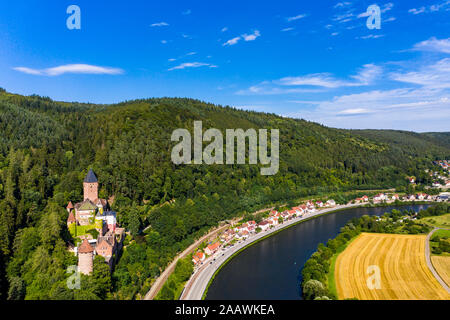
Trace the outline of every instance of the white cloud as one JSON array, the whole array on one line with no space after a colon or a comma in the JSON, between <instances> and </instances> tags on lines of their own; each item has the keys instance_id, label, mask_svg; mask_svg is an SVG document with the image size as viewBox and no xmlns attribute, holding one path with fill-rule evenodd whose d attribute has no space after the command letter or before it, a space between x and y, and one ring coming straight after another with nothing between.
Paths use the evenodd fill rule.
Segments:
<instances>
[{"instance_id":1,"label":"white cloud","mask_svg":"<svg viewBox=\"0 0 450 320\"><path fill-rule=\"evenodd\" d=\"M383 35L376 35L370 34L370 35L358 37L356 37L356 39L360 38L361 39L375 39L380 38L385 36Z\"/></svg>"},{"instance_id":2,"label":"white cloud","mask_svg":"<svg viewBox=\"0 0 450 320\"><path fill-rule=\"evenodd\" d=\"M214 68L218 68L216 67L218 66L207 63L194 62L191 62L187 63L183 63L177 66L170 68L169 71L176 70L184 69L189 68L196 68L206 66L204 67Z\"/></svg>"},{"instance_id":3,"label":"white cloud","mask_svg":"<svg viewBox=\"0 0 450 320\"><path fill-rule=\"evenodd\" d=\"M225 32L228 31L228 27L225 27L221 29L221 32Z\"/></svg>"},{"instance_id":4,"label":"white cloud","mask_svg":"<svg viewBox=\"0 0 450 320\"><path fill-rule=\"evenodd\" d=\"M351 5L351 3L349 2L341 2L337 3L334 7L335 8L340 8L345 7Z\"/></svg>"},{"instance_id":5,"label":"white cloud","mask_svg":"<svg viewBox=\"0 0 450 320\"><path fill-rule=\"evenodd\" d=\"M161 40L162 45L163 44L167 44L167 40Z\"/></svg>"},{"instance_id":6,"label":"white cloud","mask_svg":"<svg viewBox=\"0 0 450 320\"><path fill-rule=\"evenodd\" d=\"M419 8L413 8L407 11L410 13L416 15L424 13L438 12L442 9L446 9L446 11L448 11L450 6L450 0L445 0L440 3L435 4L427 6L423 6Z\"/></svg>"},{"instance_id":7,"label":"white cloud","mask_svg":"<svg viewBox=\"0 0 450 320\"><path fill-rule=\"evenodd\" d=\"M224 43L223 46L229 46L237 44L238 42L241 38L240 36L233 38Z\"/></svg>"},{"instance_id":8,"label":"white cloud","mask_svg":"<svg viewBox=\"0 0 450 320\"><path fill-rule=\"evenodd\" d=\"M113 75L122 74L125 72L121 69L117 68L104 67L92 65L84 64L70 64L68 65L64 65L51 68L43 69L34 69L26 67L17 67L13 68L14 70L28 74L34 75L49 76L57 76L65 74L102 74Z\"/></svg>"},{"instance_id":9,"label":"white cloud","mask_svg":"<svg viewBox=\"0 0 450 320\"><path fill-rule=\"evenodd\" d=\"M289 22L301 19L306 17L308 15L304 14L301 14L291 17L286 18L287 21Z\"/></svg>"},{"instance_id":10,"label":"white cloud","mask_svg":"<svg viewBox=\"0 0 450 320\"><path fill-rule=\"evenodd\" d=\"M289 28L285 28L280 31L284 32L291 31L295 29L292 27L287 27Z\"/></svg>"},{"instance_id":11,"label":"white cloud","mask_svg":"<svg viewBox=\"0 0 450 320\"><path fill-rule=\"evenodd\" d=\"M310 74L305 76L291 77L286 77L281 79L275 82L284 86L315 86L327 88L352 87L357 86L365 86L371 84L374 80L378 78L382 72L382 68L373 64L366 64L359 70L358 74L351 76L352 81L346 80L341 80L334 78L331 74L327 73L322 73Z\"/></svg>"},{"instance_id":12,"label":"white cloud","mask_svg":"<svg viewBox=\"0 0 450 320\"><path fill-rule=\"evenodd\" d=\"M380 129L402 129L420 131L448 131L450 100L448 94L439 90L417 89L404 88L391 90L376 90L367 92L337 96L331 99L318 103L312 111L302 110L288 115L314 121L333 127L363 129L367 128ZM432 122L433 127L429 129Z\"/></svg>"},{"instance_id":13,"label":"white cloud","mask_svg":"<svg viewBox=\"0 0 450 320\"><path fill-rule=\"evenodd\" d=\"M429 39L418 43L414 45L413 50L418 51L428 51L435 52L450 53L450 38L444 39L438 39L434 37L433 37Z\"/></svg>"},{"instance_id":14,"label":"white cloud","mask_svg":"<svg viewBox=\"0 0 450 320\"><path fill-rule=\"evenodd\" d=\"M187 56L194 55L198 53L196 52L190 52L185 55Z\"/></svg>"},{"instance_id":15,"label":"white cloud","mask_svg":"<svg viewBox=\"0 0 450 320\"><path fill-rule=\"evenodd\" d=\"M400 72L390 73L390 78L393 80L406 83L414 84L422 86L426 88L437 89L450 89L450 58L445 58L433 64L429 65L424 65L420 67L418 71Z\"/></svg>"},{"instance_id":16,"label":"white cloud","mask_svg":"<svg viewBox=\"0 0 450 320\"><path fill-rule=\"evenodd\" d=\"M176 61L176 59L175 58L171 58L167 60L171 62Z\"/></svg>"},{"instance_id":17,"label":"white cloud","mask_svg":"<svg viewBox=\"0 0 450 320\"><path fill-rule=\"evenodd\" d=\"M247 35L249 34L243 34L242 36L245 41L252 41L257 40L255 39L261 36L261 35L259 31L257 30L255 30L253 34Z\"/></svg>"},{"instance_id":18,"label":"white cloud","mask_svg":"<svg viewBox=\"0 0 450 320\"><path fill-rule=\"evenodd\" d=\"M165 22L157 22L159 23L154 23L149 26L153 27L156 27L169 26L169 24Z\"/></svg>"}]
</instances>

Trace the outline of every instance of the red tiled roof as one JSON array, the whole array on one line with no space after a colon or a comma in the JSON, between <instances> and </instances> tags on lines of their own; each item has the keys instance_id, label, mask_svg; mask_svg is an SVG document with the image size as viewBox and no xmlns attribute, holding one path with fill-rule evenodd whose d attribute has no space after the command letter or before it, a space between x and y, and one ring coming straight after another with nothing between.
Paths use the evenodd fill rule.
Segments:
<instances>
[{"instance_id":1,"label":"red tiled roof","mask_svg":"<svg viewBox=\"0 0 450 320\"><path fill-rule=\"evenodd\" d=\"M67 209L73 209L74 207L71 201L70 201L67 206Z\"/></svg>"},{"instance_id":2,"label":"red tiled roof","mask_svg":"<svg viewBox=\"0 0 450 320\"><path fill-rule=\"evenodd\" d=\"M220 245L219 241L218 243L217 241L215 244L208 246L208 249L212 251L213 251L219 247Z\"/></svg>"},{"instance_id":3,"label":"red tiled roof","mask_svg":"<svg viewBox=\"0 0 450 320\"><path fill-rule=\"evenodd\" d=\"M73 213L73 211L71 211L68 217L67 222L68 223L75 223L76 221L75 217Z\"/></svg>"},{"instance_id":4,"label":"red tiled roof","mask_svg":"<svg viewBox=\"0 0 450 320\"><path fill-rule=\"evenodd\" d=\"M90 253L94 251L93 247L90 244L85 238L83 242L79 247L78 249L78 253Z\"/></svg>"}]
</instances>

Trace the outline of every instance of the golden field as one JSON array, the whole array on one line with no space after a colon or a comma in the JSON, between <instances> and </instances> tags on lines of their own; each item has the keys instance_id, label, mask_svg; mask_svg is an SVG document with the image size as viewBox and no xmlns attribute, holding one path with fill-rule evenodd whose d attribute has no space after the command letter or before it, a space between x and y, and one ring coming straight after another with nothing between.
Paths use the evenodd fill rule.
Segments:
<instances>
[{"instance_id":1,"label":"golden field","mask_svg":"<svg viewBox=\"0 0 450 320\"><path fill-rule=\"evenodd\" d=\"M450 286L450 256L433 256L431 257L432 263L436 271L447 285Z\"/></svg>"},{"instance_id":2,"label":"golden field","mask_svg":"<svg viewBox=\"0 0 450 320\"><path fill-rule=\"evenodd\" d=\"M425 253L426 235L407 235L362 233L338 256L334 273L335 277L337 292L339 299L356 298L363 300L450 300L450 296L434 277L426 264ZM369 289L367 282L372 273L367 273L369 266L378 266L380 273L380 289Z\"/></svg>"}]
</instances>

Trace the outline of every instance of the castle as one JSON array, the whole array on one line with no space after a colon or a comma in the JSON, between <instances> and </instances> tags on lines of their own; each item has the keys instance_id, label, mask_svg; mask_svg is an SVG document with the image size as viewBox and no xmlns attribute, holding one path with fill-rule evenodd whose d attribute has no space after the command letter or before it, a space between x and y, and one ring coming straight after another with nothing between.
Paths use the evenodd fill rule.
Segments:
<instances>
[{"instance_id":1,"label":"castle","mask_svg":"<svg viewBox=\"0 0 450 320\"><path fill-rule=\"evenodd\" d=\"M98 198L98 191L99 183L95 173L90 169L83 182L84 200L74 205L70 201L67 207L68 215L67 224L69 230L75 230L75 237L78 237L83 242L74 250L78 257L78 266L79 272L87 275L92 273L93 269L93 259L96 254L102 256L112 269L118 253L122 248L125 232L123 228L117 227L116 213L111 210L107 200ZM93 227L88 231L96 230L98 234L96 238L91 232L83 232L91 226ZM82 230L79 236L77 230Z\"/></svg>"}]
</instances>

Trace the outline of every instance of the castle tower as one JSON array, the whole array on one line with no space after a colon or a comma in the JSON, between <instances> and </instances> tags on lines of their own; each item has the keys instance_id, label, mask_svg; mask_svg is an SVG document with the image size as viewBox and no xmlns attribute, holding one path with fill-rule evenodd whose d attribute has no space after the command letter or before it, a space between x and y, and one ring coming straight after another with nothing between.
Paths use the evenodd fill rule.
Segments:
<instances>
[{"instance_id":1,"label":"castle tower","mask_svg":"<svg viewBox=\"0 0 450 320\"><path fill-rule=\"evenodd\" d=\"M79 246L78 251L78 268L79 272L84 274L87 275L91 274L93 270L93 260L94 250L87 240L85 239L84 239L82 244Z\"/></svg>"},{"instance_id":2,"label":"castle tower","mask_svg":"<svg viewBox=\"0 0 450 320\"><path fill-rule=\"evenodd\" d=\"M92 170L93 169L90 169L86 177L85 177L83 185L84 189L84 200L88 199L93 202L95 202L98 198L98 181L96 176Z\"/></svg>"},{"instance_id":3,"label":"castle tower","mask_svg":"<svg viewBox=\"0 0 450 320\"><path fill-rule=\"evenodd\" d=\"M68 212L69 214L74 208L74 207L71 201L68 203L68 207L67 205L66 209Z\"/></svg>"}]
</instances>

